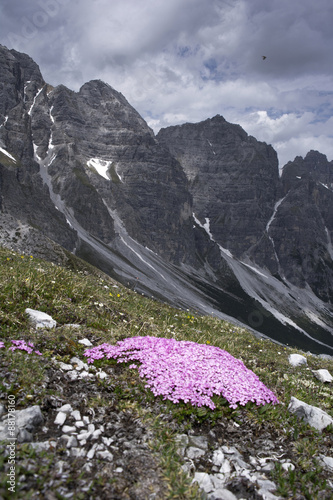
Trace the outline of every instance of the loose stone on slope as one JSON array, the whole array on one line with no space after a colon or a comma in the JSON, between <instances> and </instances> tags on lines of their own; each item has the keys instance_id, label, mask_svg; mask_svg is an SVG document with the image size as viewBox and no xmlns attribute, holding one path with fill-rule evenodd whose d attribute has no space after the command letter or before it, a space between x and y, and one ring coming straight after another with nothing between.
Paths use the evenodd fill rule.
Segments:
<instances>
[{"instance_id":1,"label":"loose stone on slope","mask_svg":"<svg viewBox=\"0 0 333 500\"><path fill-rule=\"evenodd\" d=\"M73 366L72 365L61 362L58 362L58 365L62 370L67 371L73 370Z\"/></svg>"},{"instance_id":2,"label":"loose stone on slope","mask_svg":"<svg viewBox=\"0 0 333 500\"><path fill-rule=\"evenodd\" d=\"M67 417L67 413L61 411L59 411L54 422L57 425L63 425Z\"/></svg>"},{"instance_id":3,"label":"loose stone on slope","mask_svg":"<svg viewBox=\"0 0 333 500\"><path fill-rule=\"evenodd\" d=\"M236 496L231 492L229 490L222 488L224 489L218 489L216 490L212 493L208 495L208 499L211 500L238 500Z\"/></svg>"},{"instance_id":4,"label":"loose stone on slope","mask_svg":"<svg viewBox=\"0 0 333 500\"><path fill-rule=\"evenodd\" d=\"M25 312L29 317L29 320L32 325L37 329L44 328L55 328L57 324L57 322L49 315L43 312L36 310L31 309L26 307Z\"/></svg>"},{"instance_id":5,"label":"loose stone on slope","mask_svg":"<svg viewBox=\"0 0 333 500\"><path fill-rule=\"evenodd\" d=\"M90 347L94 345L87 339L85 338L83 339L81 339L77 342L79 343L86 346L86 347Z\"/></svg>"},{"instance_id":6,"label":"loose stone on slope","mask_svg":"<svg viewBox=\"0 0 333 500\"><path fill-rule=\"evenodd\" d=\"M195 472L193 480L193 482L197 482L202 490L203 490L207 493L209 493L213 491L214 490L214 486L210 476L208 473L199 472Z\"/></svg>"},{"instance_id":7,"label":"loose stone on slope","mask_svg":"<svg viewBox=\"0 0 333 500\"><path fill-rule=\"evenodd\" d=\"M318 430L323 431L328 425L333 424L333 419L325 412L319 408L307 404L301 401L292 396L288 408L289 412L296 414L300 418L304 419L307 423Z\"/></svg>"},{"instance_id":8,"label":"loose stone on slope","mask_svg":"<svg viewBox=\"0 0 333 500\"><path fill-rule=\"evenodd\" d=\"M69 413L73 411L73 409L71 405L70 404L66 404L60 407L58 411L65 412L65 413Z\"/></svg>"},{"instance_id":9,"label":"loose stone on slope","mask_svg":"<svg viewBox=\"0 0 333 500\"><path fill-rule=\"evenodd\" d=\"M333 381L333 377L332 376L327 369L320 369L312 372L316 378L322 382L326 383L330 383Z\"/></svg>"},{"instance_id":10,"label":"loose stone on slope","mask_svg":"<svg viewBox=\"0 0 333 500\"><path fill-rule=\"evenodd\" d=\"M306 365L307 364L307 360L304 356L297 354L290 354L288 358L289 363L294 367L300 366L304 364Z\"/></svg>"},{"instance_id":11,"label":"loose stone on slope","mask_svg":"<svg viewBox=\"0 0 333 500\"><path fill-rule=\"evenodd\" d=\"M199 448L194 447L190 447L186 450L186 454L187 458L192 459L196 459L201 457L205 455L205 450L203 450Z\"/></svg>"}]
</instances>

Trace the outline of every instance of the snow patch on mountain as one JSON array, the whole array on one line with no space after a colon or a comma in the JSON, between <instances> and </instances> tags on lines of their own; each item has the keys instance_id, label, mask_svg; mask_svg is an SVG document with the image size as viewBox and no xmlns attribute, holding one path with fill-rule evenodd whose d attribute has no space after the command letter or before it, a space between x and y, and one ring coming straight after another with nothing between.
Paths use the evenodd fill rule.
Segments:
<instances>
[{"instance_id":1,"label":"snow patch on mountain","mask_svg":"<svg viewBox=\"0 0 333 500\"><path fill-rule=\"evenodd\" d=\"M35 96L32 104L28 112L28 115L32 116L31 115L31 114L36 102L36 100L42 91L44 87L40 88L42 89L39 89Z\"/></svg>"},{"instance_id":2,"label":"snow patch on mountain","mask_svg":"<svg viewBox=\"0 0 333 500\"><path fill-rule=\"evenodd\" d=\"M87 163L88 167L94 168L100 176L101 176L107 180L110 180L110 176L108 174L108 170L111 165L112 162L99 159L100 158L91 158Z\"/></svg>"}]
</instances>

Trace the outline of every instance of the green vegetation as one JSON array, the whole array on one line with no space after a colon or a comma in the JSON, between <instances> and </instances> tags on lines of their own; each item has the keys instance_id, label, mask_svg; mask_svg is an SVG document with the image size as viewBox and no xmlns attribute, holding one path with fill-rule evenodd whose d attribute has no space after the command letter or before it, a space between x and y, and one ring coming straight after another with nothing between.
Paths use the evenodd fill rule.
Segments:
<instances>
[{"instance_id":1,"label":"green vegetation","mask_svg":"<svg viewBox=\"0 0 333 500\"><path fill-rule=\"evenodd\" d=\"M113 386L119 409L130 409L146 422L152 433L151 447L157 457L169 489L168 498L198 498L197 488L191 485L191 481L180 469L183 460L176 452L174 437L180 427L183 432L193 428L198 435L201 425L212 429L222 418L242 426L249 422L259 427L267 421L277 435L287 439L293 452L294 471L285 471L278 462L270 475L279 487L276 493L289 499L301 494L310 499L325 498L330 496L318 496L320 491L325 490L325 473L318 460L322 448L332 437L332 428L319 433L289 414L287 407L291 396L321 408L333 416L333 386L324 385L313 377L312 370L326 368L333 374L333 361L307 355L308 365L294 368L288 362L289 353L302 353L296 349L281 346L268 340L257 338L246 330L212 317L201 317L189 311L182 311L142 296L124 287L93 267L72 256L68 259L68 267L64 268L28 255L20 255L0 247L0 340L8 344L10 340L22 339L33 343L43 356L31 355L19 350L0 349L0 365L17 372L17 381L9 389L0 382L0 392L16 394L18 409L40 403L47 394L47 386L41 383L52 357L67 363L73 355L83 358L84 346L76 342L81 338L88 338L96 345L105 342L113 343L126 337L142 335L159 336L210 344L220 347L241 360L260 377L261 381L277 395L281 405L260 407L250 404L243 408L231 409L223 398L215 397L216 409L196 408L184 403L174 404L155 397L145 387L135 371L126 365L115 371ZM55 329L39 331L30 327L25 311L27 307L48 313L58 322ZM30 463L29 445L21 445L17 453ZM97 399L89 401L90 406L108 405L108 398ZM102 368L115 361L100 360L94 364ZM38 462L24 473L36 473ZM48 474L46 469L39 474L39 481ZM109 382L99 381L101 388ZM169 415L168 421L163 420L163 415ZM79 329L68 324L80 324ZM104 479L96 477L96 482Z\"/></svg>"}]
</instances>

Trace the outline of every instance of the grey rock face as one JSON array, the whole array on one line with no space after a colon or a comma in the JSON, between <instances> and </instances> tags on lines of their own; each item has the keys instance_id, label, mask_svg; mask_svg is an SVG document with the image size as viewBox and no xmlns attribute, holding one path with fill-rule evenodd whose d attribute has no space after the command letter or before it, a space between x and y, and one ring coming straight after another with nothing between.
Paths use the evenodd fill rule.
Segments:
<instances>
[{"instance_id":1,"label":"grey rock face","mask_svg":"<svg viewBox=\"0 0 333 500\"><path fill-rule=\"evenodd\" d=\"M157 136L158 141L180 161L189 181L189 187L193 197L193 209L198 221L214 241L228 252L230 263L242 285L259 300L264 299L312 335L317 337L319 325L326 323L331 328L329 316L325 314L322 320L315 319L315 325L309 325L309 319L319 317L317 313L304 314L308 309L307 297L312 294L311 303L318 304L317 297L330 307L333 299L333 249L332 245L333 197L333 166L324 155L312 151L304 158L297 158L284 167L282 177L279 179L277 158L273 149L249 136L238 126L229 124L220 115L196 124L188 124L162 129ZM235 263L238 259L248 265L267 271L278 280L271 288L273 294L266 288L265 279L259 286L253 285L257 278L244 278L244 269L235 268ZM282 288L286 287L279 301L283 308L277 307L277 295ZM301 296L307 302L295 313ZM327 343L328 335L320 333L322 340ZM290 298L293 303L288 309ZM294 292L287 292L296 287Z\"/></svg>"},{"instance_id":2,"label":"grey rock face","mask_svg":"<svg viewBox=\"0 0 333 500\"><path fill-rule=\"evenodd\" d=\"M226 122L223 117L218 115L213 118L197 124L186 124L161 130L157 136L158 141L166 147L180 162L188 178L193 199L195 214L204 225L206 218L210 223L209 228L214 239L237 257L240 257L252 247L265 232L266 225L272 213L279 186L278 165L277 156L272 147L258 141L249 135L239 126Z\"/></svg>"},{"instance_id":3,"label":"grey rock face","mask_svg":"<svg viewBox=\"0 0 333 500\"><path fill-rule=\"evenodd\" d=\"M326 156L314 151L310 151L305 158L298 157L284 167L281 179L283 187L284 196L275 218L270 227L270 235L273 240L280 265L286 278L296 285L303 287L309 285L316 295L326 302L332 301L333 295L333 264L332 260L333 254L331 241L333 228L333 162L328 162Z\"/></svg>"},{"instance_id":4,"label":"grey rock face","mask_svg":"<svg viewBox=\"0 0 333 500\"><path fill-rule=\"evenodd\" d=\"M0 79L5 82L0 96L2 105L0 112L0 146L10 154L14 160L0 152L1 210L17 218L35 225L68 249L74 249L76 236L69 223L73 220L92 236L105 244L109 244L115 239L114 214L125 222L128 235L173 263L196 262L191 200L187 187L186 177L178 162L158 144L151 129L120 93L101 81L95 81L85 84L76 94L60 84L56 89L45 83L36 64L26 55L1 47L2 69ZM46 226L46 220L52 220L52 228Z\"/></svg>"},{"instance_id":5,"label":"grey rock face","mask_svg":"<svg viewBox=\"0 0 333 500\"><path fill-rule=\"evenodd\" d=\"M36 228L43 234L52 238L66 248L73 249L75 240L75 232L70 229L64 216L57 211L50 199L48 191L45 187L39 174L39 166L34 160L30 113L37 91L45 84L38 67L29 56L12 51L0 46L0 147L11 155L9 156L0 151L0 209L3 214L8 214L18 220ZM50 224L50 220L55 220L56 224Z\"/></svg>"},{"instance_id":6,"label":"grey rock face","mask_svg":"<svg viewBox=\"0 0 333 500\"><path fill-rule=\"evenodd\" d=\"M169 127L160 131L156 137L180 162L188 178L190 189L193 195L194 211L201 223L206 225L215 241L241 260L249 260L270 271L272 275L302 288L309 286L317 296L326 302L332 301L333 267L333 255L331 239L333 228L333 162L328 162L325 156L312 150L304 159L299 157L285 166L280 180L276 153L271 147L250 137L237 125L230 125L220 115L200 123Z\"/></svg>"},{"instance_id":7,"label":"grey rock face","mask_svg":"<svg viewBox=\"0 0 333 500\"><path fill-rule=\"evenodd\" d=\"M17 438L19 442L27 442L32 441L33 434L36 430L43 422L43 417L39 406L33 406L26 409L13 412L12 418L8 418L6 414L0 423L0 441L7 439L11 440Z\"/></svg>"},{"instance_id":8,"label":"grey rock face","mask_svg":"<svg viewBox=\"0 0 333 500\"><path fill-rule=\"evenodd\" d=\"M106 244L115 238L113 215L114 211L126 224L126 230L133 239L161 254L168 260L179 262L192 255L193 244L191 198L187 190L185 176L180 166L170 154L166 154L158 144L152 132L144 121L120 93L101 81L93 81L84 85L77 94L61 86L48 93L41 94L32 112L32 129L36 153L45 169L43 175L48 177L49 187L60 197L83 228Z\"/></svg>"}]
</instances>

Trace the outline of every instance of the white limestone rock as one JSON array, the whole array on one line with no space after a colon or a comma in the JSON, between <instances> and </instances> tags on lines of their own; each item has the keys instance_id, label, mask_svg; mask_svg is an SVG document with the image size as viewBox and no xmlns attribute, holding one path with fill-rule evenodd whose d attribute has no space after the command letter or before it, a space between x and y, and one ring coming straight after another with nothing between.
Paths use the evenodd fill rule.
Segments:
<instances>
[{"instance_id":1,"label":"white limestone rock","mask_svg":"<svg viewBox=\"0 0 333 500\"><path fill-rule=\"evenodd\" d=\"M77 430L75 426L64 425L62 428L62 431L64 434L75 433Z\"/></svg>"},{"instance_id":2,"label":"white limestone rock","mask_svg":"<svg viewBox=\"0 0 333 500\"><path fill-rule=\"evenodd\" d=\"M78 445L78 443L76 437L74 435L70 435L72 436L69 436L69 438L67 442L67 448L77 447Z\"/></svg>"},{"instance_id":3,"label":"white limestone rock","mask_svg":"<svg viewBox=\"0 0 333 500\"><path fill-rule=\"evenodd\" d=\"M59 411L61 412L58 412L56 418L54 422L57 425L63 425L66 420L67 416L67 413L63 412Z\"/></svg>"},{"instance_id":4,"label":"white limestone rock","mask_svg":"<svg viewBox=\"0 0 333 500\"><path fill-rule=\"evenodd\" d=\"M68 371L73 370L73 366L71 364L67 364L62 362L59 362L57 363L61 370L62 369L64 371Z\"/></svg>"},{"instance_id":5,"label":"white limestone rock","mask_svg":"<svg viewBox=\"0 0 333 500\"><path fill-rule=\"evenodd\" d=\"M289 363L294 367L300 366L304 364L306 365L307 364L307 360L304 356L297 354L290 354L288 358Z\"/></svg>"},{"instance_id":6,"label":"white limestone rock","mask_svg":"<svg viewBox=\"0 0 333 500\"><path fill-rule=\"evenodd\" d=\"M57 324L55 320L49 315L43 312L36 310L31 309L26 307L25 312L29 317L29 320L32 325L37 329L44 328L55 328Z\"/></svg>"},{"instance_id":7,"label":"white limestone rock","mask_svg":"<svg viewBox=\"0 0 333 500\"><path fill-rule=\"evenodd\" d=\"M282 463L282 468L287 471L290 470L292 471L295 470L295 465L290 462L287 461Z\"/></svg>"},{"instance_id":8,"label":"white limestone rock","mask_svg":"<svg viewBox=\"0 0 333 500\"><path fill-rule=\"evenodd\" d=\"M219 471L220 475L220 478L226 481L229 477L231 473L231 465L229 460L225 460L221 466Z\"/></svg>"},{"instance_id":9,"label":"white limestone rock","mask_svg":"<svg viewBox=\"0 0 333 500\"><path fill-rule=\"evenodd\" d=\"M205 450L209 449L208 448L208 443L207 438L206 438L203 436L189 436L189 443L191 446Z\"/></svg>"},{"instance_id":10,"label":"white limestone rock","mask_svg":"<svg viewBox=\"0 0 333 500\"><path fill-rule=\"evenodd\" d=\"M89 451L88 450L87 457L88 459L92 459L94 457L96 449L98 445L96 442Z\"/></svg>"},{"instance_id":11,"label":"white limestone rock","mask_svg":"<svg viewBox=\"0 0 333 500\"><path fill-rule=\"evenodd\" d=\"M77 458L81 457L85 457L86 456L86 452L84 448L72 447L70 450L70 455L73 457Z\"/></svg>"},{"instance_id":12,"label":"white limestone rock","mask_svg":"<svg viewBox=\"0 0 333 500\"><path fill-rule=\"evenodd\" d=\"M324 465L325 466L329 469L333 471L333 458L331 457L325 456L321 456L322 461Z\"/></svg>"},{"instance_id":13,"label":"white limestone rock","mask_svg":"<svg viewBox=\"0 0 333 500\"><path fill-rule=\"evenodd\" d=\"M81 339L77 342L79 343L86 346L86 347L90 347L94 345L88 340L90 339L85 338L83 339Z\"/></svg>"},{"instance_id":14,"label":"white limestone rock","mask_svg":"<svg viewBox=\"0 0 333 500\"><path fill-rule=\"evenodd\" d=\"M113 457L112 453L106 450L104 451L98 451L96 455L99 458L103 460L105 460L111 462L113 461Z\"/></svg>"},{"instance_id":15,"label":"white limestone rock","mask_svg":"<svg viewBox=\"0 0 333 500\"><path fill-rule=\"evenodd\" d=\"M333 380L333 378L329 371L326 369L321 369L313 371L314 376L319 380L322 382L327 383L331 383Z\"/></svg>"},{"instance_id":16,"label":"white limestone rock","mask_svg":"<svg viewBox=\"0 0 333 500\"><path fill-rule=\"evenodd\" d=\"M309 405L301 401L292 396L288 408L289 412L296 414L299 418L303 418L308 424L320 431L327 427L328 425L333 424L333 419L325 412L319 408L314 406Z\"/></svg>"},{"instance_id":17,"label":"white limestone rock","mask_svg":"<svg viewBox=\"0 0 333 500\"><path fill-rule=\"evenodd\" d=\"M79 379L79 373L77 371L73 370L67 372L67 377L68 375L69 380L74 381Z\"/></svg>"},{"instance_id":18,"label":"white limestone rock","mask_svg":"<svg viewBox=\"0 0 333 500\"><path fill-rule=\"evenodd\" d=\"M80 411L76 410L75 410L71 412L71 416L77 421L80 421L81 420L81 416Z\"/></svg>"},{"instance_id":19,"label":"white limestone rock","mask_svg":"<svg viewBox=\"0 0 333 500\"><path fill-rule=\"evenodd\" d=\"M213 491L214 490L214 486L210 476L208 473L199 472L195 472L193 480L193 482L197 482L200 488L206 492L204 493L209 493Z\"/></svg>"},{"instance_id":20,"label":"white limestone rock","mask_svg":"<svg viewBox=\"0 0 333 500\"><path fill-rule=\"evenodd\" d=\"M102 370L101 369L98 373L97 371L96 377L101 378L99 379L103 380L108 377L107 373Z\"/></svg>"},{"instance_id":21,"label":"white limestone rock","mask_svg":"<svg viewBox=\"0 0 333 500\"><path fill-rule=\"evenodd\" d=\"M214 465L219 467L223 464L224 460L224 454L222 450L220 449L216 449L213 454L212 461Z\"/></svg>"},{"instance_id":22,"label":"white limestone rock","mask_svg":"<svg viewBox=\"0 0 333 500\"><path fill-rule=\"evenodd\" d=\"M89 369L88 364L84 363L83 361L76 357L72 357L70 361L73 365L76 365L75 368L77 371L86 370L86 371Z\"/></svg>"},{"instance_id":23,"label":"white limestone rock","mask_svg":"<svg viewBox=\"0 0 333 500\"><path fill-rule=\"evenodd\" d=\"M237 500L237 498L233 493L228 490L224 488L219 488L212 493L208 495L208 499L211 500Z\"/></svg>"},{"instance_id":24,"label":"white limestone rock","mask_svg":"<svg viewBox=\"0 0 333 500\"><path fill-rule=\"evenodd\" d=\"M61 412L69 413L73 411L73 409L71 405L67 403L68 404L66 404L60 407L58 411Z\"/></svg>"},{"instance_id":25,"label":"white limestone rock","mask_svg":"<svg viewBox=\"0 0 333 500\"><path fill-rule=\"evenodd\" d=\"M195 459L200 458L200 457L205 455L205 451L200 448L194 447L189 447L186 451L186 456L190 459Z\"/></svg>"}]
</instances>

